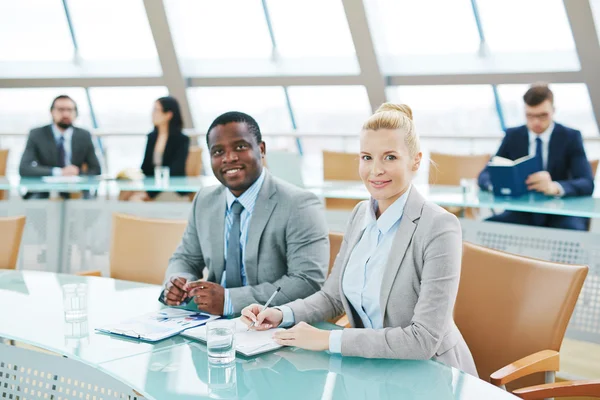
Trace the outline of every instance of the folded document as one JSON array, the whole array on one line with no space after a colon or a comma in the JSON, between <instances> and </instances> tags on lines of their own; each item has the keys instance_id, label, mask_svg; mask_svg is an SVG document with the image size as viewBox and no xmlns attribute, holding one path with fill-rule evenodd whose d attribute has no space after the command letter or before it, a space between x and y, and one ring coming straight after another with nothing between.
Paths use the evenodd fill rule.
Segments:
<instances>
[{"instance_id":1,"label":"folded document","mask_svg":"<svg viewBox=\"0 0 600 400\"><path fill-rule=\"evenodd\" d=\"M252 356L256 355L283 347L275 342L272 337L275 332L284 329L278 328L262 331L248 330L248 327L239 318L235 319L236 324L235 341L235 347L237 352L245 356ZM205 342L207 341L206 329L206 325L184 331L181 335L185 337Z\"/></svg>"},{"instance_id":2,"label":"folded document","mask_svg":"<svg viewBox=\"0 0 600 400\"><path fill-rule=\"evenodd\" d=\"M95 329L100 332L120 335L151 342L158 341L178 334L186 329L196 327L220 317L204 313L171 308L165 308L159 311L150 313L116 324L106 326Z\"/></svg>"}]
</instances>

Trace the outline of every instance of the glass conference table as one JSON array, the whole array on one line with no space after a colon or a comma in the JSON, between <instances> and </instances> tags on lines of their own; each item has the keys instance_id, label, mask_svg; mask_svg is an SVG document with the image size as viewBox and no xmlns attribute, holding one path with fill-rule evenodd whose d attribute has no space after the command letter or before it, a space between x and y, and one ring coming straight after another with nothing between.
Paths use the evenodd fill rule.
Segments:
<instances>
[{"instance_id":1,"label":"glass conference table","mask_svg":"<svg viewBox=\"0 0 600 400\"><path fill-rule=\"evenodd\" d=\"M473 182L464 186L456 186L416 184L417 189L429 200L441 206L498 209L593 218L600 218L600 191L596 191L595 195L591 197L555 198L533 193L518 198L498 197L488 192L480 191ZM220 184L214 177L204 176L200 177L171 177L167 183L156 182L153 177L137 181L115 180L105 180L92 177L77 183L48 183L39 178L0 178L0 190L19 190L51 192L75 192L85 190L93 190L102 193L110 193L140 190L154 192L197 192L200 188ZM370 196L360 181L320 181L306 184L306 188L322 198L358 199L366 199Z\"/></svg>"},{"instance_id":2,"label":"glass conference table","mask_svg":"<svg viewBox=\"0 0 600 400\"><path fill-rule=\"evenodd\" d=\"M480 399L497 400L517 398L490 384L435 361L375 360L342 357L290 348L282 349L253 358L238 358L234 364L224 367L214 367L208 364L205 345L178 336L153 344L95 333L93 328L159 309L161 305L156 300L161 290L158 286L101 278L26 271L0 271L0 335L7 344L0 344L0 398L42 398L46 394L50 397L93 398L139 398L139 393L150 399L236 398L243 399L428 399ZM85 299L87 303L87 314L76 321L66 321L62 286L74 283L85 283ZM32 350L31 345L66 357L59 357Z\"/></svg>"}]
</instances>

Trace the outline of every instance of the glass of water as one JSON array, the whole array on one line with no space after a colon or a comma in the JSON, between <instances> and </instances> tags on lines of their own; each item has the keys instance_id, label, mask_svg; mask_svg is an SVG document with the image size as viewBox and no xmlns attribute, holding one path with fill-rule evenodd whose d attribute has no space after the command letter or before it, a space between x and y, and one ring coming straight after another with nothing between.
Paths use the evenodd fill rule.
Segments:
<instances>
[{"instance_id":1,"label":"glass of water","mask_svg":"<svg viewBox=\"0 0 600 400\"><path fill-rule=\"evenodd\" d=\"M72 322L87 320L87 315L88 303L87 299L88 295L87 284L81 283L76 284L68 284L62 285L64 311L65 322Z\"/></svg>"},{"instance_id":2,"label":"glass of water","mask_svg":"<svg viewBox=\"0 0 600 400\"><path fill-rule=\"evenodd\" d=\"M207 325L207 343L208 359L210 363L217 364L228 364L235 361L235 345L234 341L235 331L235 321L223 319L209 322Z\"/></svg>"},{"instance_id":3,"label":"glass of water","mask_svg":"<svg viewBox=\"0 0 600 400\"><path fill-rule=\"evenodd\" d=\"M226 365L220 364L213 364L209 363L208 368L208 388L209 398L216 399L236 399L238 394L237 391L236 368L236 363L235 362Z\"/></svg>"},{"instance_id":4,"label":"glass of water","mask_svg":"<svg viewBox=\"0 0 600 400\"><path fill-rule=\"evenodd\" d=\"M154 172L155 174L155 184L162 186L168 186L170 178L170 171L169 167L161 166L155 166Z\"/></svg>"}]
</instances>

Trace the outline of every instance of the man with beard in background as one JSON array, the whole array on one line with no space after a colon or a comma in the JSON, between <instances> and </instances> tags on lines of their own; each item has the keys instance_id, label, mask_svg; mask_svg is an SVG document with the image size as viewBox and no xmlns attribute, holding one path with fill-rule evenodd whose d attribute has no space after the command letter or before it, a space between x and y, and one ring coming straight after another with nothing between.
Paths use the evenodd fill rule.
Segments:
<instances>
[{"instance_id":1,"label":"man with beard in background","mask_svg":"<svg viewBox=\"0 0 600 400\"><path fill-rule=\"evenodd\" d=\"M90 133L83 129L74 127L73 123L77 116L77 106L73 99L65 95L60 95L53 100L50 109L53 123L49 125L32 129L29 134L25 150L21 159L19 170L21 177L63 176L94 175L100 174L100 165L94 147ZM48 198L50 193L44 192L28 193L24 198ZM66 193L60 196L68 197Z\"/></svg>"}]
</instances>

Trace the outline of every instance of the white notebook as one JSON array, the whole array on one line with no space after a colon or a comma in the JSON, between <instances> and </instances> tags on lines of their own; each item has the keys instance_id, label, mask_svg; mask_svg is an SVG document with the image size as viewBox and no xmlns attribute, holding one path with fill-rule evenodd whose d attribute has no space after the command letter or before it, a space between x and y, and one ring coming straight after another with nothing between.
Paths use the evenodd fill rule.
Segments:
<instances>
[{"instance_id":1,"label":"white notebook","mask_svg":"<svg viewBox=\"0 0 600 400\"><path fill-rule=\"evenodd\" d=\"M253 356L281 348L282 346L276 343L272 338L275 331L285 330L282 328L276 328L265 331L260 331L248 330L248 327L238 318L236 318L235 347L237 352L245 356ZM206 325L188 329L181 333L181 335L188 338L206 342Z\"/></svg>"},{"instance_id":2,"label":"white notebook","mask_svg":"<svg viewBox=\"0 0 600 400\"><path fill-rule=\"evenodd\" d=\"M99 332L125 336L146 341L153 342L158 341L176 335L188 328L198 326L219 318L219 317L208 314L172 308L165 308L159 311L146 314L118 323L96 328Z\"/></svg>"},{"instance_id":3,"label":"white notebook","mask_svg":"<svg viewBox=\"0 0 600 400\"><path fill-rule=\"evenodd\" d=\"M44 176L43 178L42 176L42 181L46 183L63 184L63 183L67 184L72 183L80 183L85 181L86 179L80 176Z\"/></svg>"}]
</instances>

